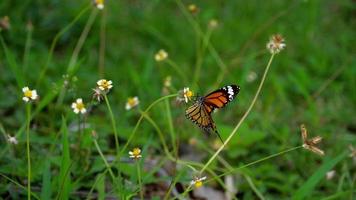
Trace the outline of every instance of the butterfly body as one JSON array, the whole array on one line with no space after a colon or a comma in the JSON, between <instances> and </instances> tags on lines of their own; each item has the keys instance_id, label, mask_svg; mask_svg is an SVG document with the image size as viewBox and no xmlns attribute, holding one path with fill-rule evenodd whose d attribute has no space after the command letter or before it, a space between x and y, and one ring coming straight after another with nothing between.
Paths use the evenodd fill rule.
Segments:
<instances>
[{"instance_id":1,"label":"butterfly body","mask_svg":"<svg viewBox=\"0 0 356 200\"><path fill-rule=\"evenodd\" d=\"M239 92L240 87L236 85L228 85L212 92L205 96L201 96L196 98L195 103L186 110L186 117L192 121L196 124L206 132L210 132L210 130L214 131L219 137L221 139L219 134L216 128L216 126L211 116L211 114L215 109L224 107L225 106L234 99Z\"/></svg>"}]
</instances>

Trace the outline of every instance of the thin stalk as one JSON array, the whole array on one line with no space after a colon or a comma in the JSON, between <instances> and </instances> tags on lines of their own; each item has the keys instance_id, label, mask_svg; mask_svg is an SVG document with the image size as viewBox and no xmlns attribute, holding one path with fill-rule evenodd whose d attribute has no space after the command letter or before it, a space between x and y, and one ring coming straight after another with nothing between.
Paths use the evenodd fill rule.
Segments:
<instances>
[{"instance_id":1,"label":"thin stalk","mask_svg":"<svg viewBox=\"0 0 356 200\"><path fill-rule=\"evenodd\" d=\"M205 38L204 34L201 29L199 25L188 11L184 5L181 0L176 0L176 2L178 6L193 28L197 35L198 34L201 38ZM210 53L213 57L221 69L221 71L227 71L227 67L222 60L218 54L216 50L208 40L205 40L204 42L207 46ZM215 85L219 85L222 81L223 79L223 75L218 76L218 77Z\"/></svg>"},{"instance_id":2,"label":"thin stalk","mask_svg":"<svg viewBox=\"0 0 356 200\"><path fill-rule=\"evenodd\" d=\"M89 200L91 199L91 196L95 188L99 181L101 181L101 179L105 177L105 176L108 171L108 169L107 169L99 175L96 179L94 183L91 187L91 188L88 193L86 199Z\"/></svg>"},{"instance_id":3,"label":"thin stalk","mask_svg":"<svg viewBox=\"0 0 356 200\"><path fill-rule=\"evenodd\" d=\"M98 12L98 9L93 9L86 24L75 48L73 52L67 69L67 73L70 74L72 73L77 61L78 57L79 54L88 35L94 22Z\"/></svg>"},{"instance_id":4,"label":"thin stalk","mask_svg":"<svg viewBox=\"0 0 356 200\"><path fill-rule=\"evenodd\" d=\"M106 94L105 93L104 97L109 113L112 126L114 133L115 139L115 143L116 151L118 154L119 150L119 143L117 130L116 126L116 122L110 105L109 101Z\"/></svg>"},{"instance_id":5,"label":"thin stalk","mask_svg":"<svg viewBox=\"0 0 356 200\"><path fill-rule=\"evenodd\" d=\"M230 171L221 174L217 176L213 176L215 177L208 180L204 182L207 183L214 180L235 172L244 168L246 168L255 164L271 159L279 156L290 152L301 148L304 147L301 145L299 146L290 148L274 154L270 155L266 157L264 157L260 159L249 163L241 166L237 168L229 170ZM192 189L190 184L190 186L183 192L185 193L181 194L184 196Z\"/></svg>"},{"instance_id":6,"label":"thin stalk","mask_svg":"<svg viewBox=\"0 0 356 200\"><path fill-rule=\"evenodd\" d=\"M249 107L243 116L238 123L229 136L225 141L223 144L215 153L204 166L200 171L200 173L201 175L204 171L212 162L217 156L225 147L230 141L237 131L240 126L244 121L249 114L253 107L259 95L263 85L268 72L272 62L275 54L271 54L271 56L267 65L260 83L256 93Z\"/></svg>"},{"instance_id":7,"label":"thin stalk","mask_svg":"<svg viewBox=\"0 0 356 200\"><path fill-rule=\"evenodd\" d=\"M66 26L58 33L57 33L52 42L50 48L48 56L46 60L46 62L40 73L39 77L37 80L36 87L40 84L48 68L50 62L52 58L55 47L59 38L73 26L81 17L83 15L93 6L89 5L84 8L84 9L80 11L76 17Z\"/></svg>"},{"instance_id":8,"label":"thin stalk","mask_svg":"<svg viewBox=\"0 0 356 200\"><path fill-rule=\"evenodd\" d=\"M23 71L25 72L27 70L28 64L28 59L30 54L30 50L32 42L32 33L33 31L32 24L29 23L31 22L28 22L27 27L27 34L26 39L24 52L23 59Z\"/></svg>"},{"instance_id":9,"label":"thin stalk","mask_svg":"<svg viewBox=\"0 0 356 200\"><path fill-rule=\"evenodd\" d=\"M93 9L81 34L70 59L69 63L67 67L67 74L69 74L69 77L73 75L75 67L77 62L78 56L88 35L89 31L90 31L95 19L98 12L98 10L97 9ZM59 106L63 101L66 91L66 87L64 83L64 81L61 85L61 89L56 105Z\"/></svg>"},{"instance_id":10,"label":"thin stalk","mask_svg":"<svg viewBox=\"0 0 356 200\"><path fill-rule=\"evenodd\" d=\"M138 182L139 186L140 190L139 188L140 192L139 192L140 194L140 199L143 200L143 192L142 181L141 172L140 165L138 160L136 160L137 173L138 177Z\"/></svg>"},{"instance_id":11,"label":"thin stalk","mask_svg":"<svg viewBox=\"0 0 356 200\"><path fill-rule=\"evenodd\" d=\"M176 97L177 95L178 94L174 94L170 95L164 96L158 99L149 105L146 109L141 115L134 128L129 138L126 143L123 147L120 152L120 154L124 153L124 152L127 148L131 141L134 137L137 130L143 119L144 118L143 113L148 113L148 112L153 106L162 101L169 98Z\"/></svg>"},{"instance_id":12,"label":"thin stalk","mask_svg":"<svg viewBox=\"0 0 356 200\"><path fill-rule=\"evenodd\" d=\"M27 180L28 178L27 189L27 199L30 200L31 198L31 165L30 148L30 129L31 111L31 105L29 102L26 106L26 137L27 135L26 140L27 159L28 171L28 175Z\"/></svg>"},{"instance_id":13,"label":"thin stalk","mask_svg":"<svg viewBox=\"0 0 356 200\"><path fill-rule=\"evenodd\" d=\"M207 33L203 37L203 43L201 49L197 49L197 57L193 81L194 85L198 85L201 69L203 58L205 51L209 43L209 41L212 31L212 29L208 29Z\"/></svg>"},{"instance_id":14,"label":"thin stalk","mask_svg":"<svg viewBox=\"0 0 356 200\"><path fill-rule=\"evenodd\" d=\"M173 153L177 158L177 153L175 134L176 136L173 125L172 115L169 103L169 100L167 99L166 98L165 102L167 114L167 118L170 132L172 145L173 149Z\"/></svg>"},{"instance_id":15,"label":"thin stalk","mask_svg":"<svg viewBox=\"0 0 356 200\"><path fill-rule=\"evenodd\" d=\"M166 59L166 61L179 75L183 80L185 84L189 82L188 81L187 78L185 74L182 70L175 62L170 59Z\"/></svg>"},{"instance_id":16,"label":"thin stalk","mask_svg":"<svg viewBox=\"0 0 356 200\"><path fill-rule=\"evenodd\" d=\"M304 146L300 145L302 146L293 147L282 151L268 156L255 161L249 163L241 166L239 167L224 173L216 177L217 178L227 175L242 169L261 162L274 158L279 156L290 152L301 148Z\"/></svg>"},{"instance_id":17,"label":"thin stalk","mask_svg":"<svg viewBox=\"0 0 356 200\"><path fill-rule=\"evenodd\" d=\"M104 74L105 66L105 57L106 39L106 10L105 8L102 12L100 28L100 41L99 58L99 68L98 73L99 71L99 77L103 78Z\"/></svg>"},{"instance_id":18,"label":"thin stalk","mask_svg":"<svg viewBox=\"0 0 356 200\"><path fill-rule=\"evenodd\" d=\"M0 173L0 177L1 176L5 179L6 179L14 184L20 188L22 188L22 189L27 191L28 192L27 188L14 180L4 174ZM40 200L40 199L35 193L31 192L31 195L37 199Z\"/></svg>"},{"instance_id":19,"label":"thin stalk","mask_svg":"<svg viewBox=\"0 0 356 200\"><path fill-rule=\"evenodd\" d=\"M110 175L113 180L113 183L116 183L116 181L114 173L112 171L110 166L102 152L99 145L98 144L96 139L93 139L95 146L105 165L107 167L107 171L108 170Z\"/></svg>"}]
</instances>

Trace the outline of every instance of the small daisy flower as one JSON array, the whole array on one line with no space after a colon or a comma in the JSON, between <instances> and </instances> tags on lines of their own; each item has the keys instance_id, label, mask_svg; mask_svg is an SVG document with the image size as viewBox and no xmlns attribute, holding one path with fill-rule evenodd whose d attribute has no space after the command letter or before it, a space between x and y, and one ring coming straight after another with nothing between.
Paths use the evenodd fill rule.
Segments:
<instances>
[{"instance_id":1,"label":"small daisy flower","mask_svg":"<svg viewBox=\"0 0 356 200\"><path fill-rule=\"evenodd\" d=\"M278 53L286 47L285 41L283 37L279 34L276 34L271 37L269 42L267 43L266 47L270 52L272 54L276 54Z\"/></svg>"},{"instance_id":2,"label":"small daisy flower","mask_svg":"<svg viewBox=\"0 0 356 200\"><path fill-rule=\"evenodd\" d=\"M184 101L186 103L190 102L188 101L192 99L194 93L188 88L190 87L186 87L184 88L182 89L184 90L181 90L178 92L177 101L180 102Z\"/></svg>"},{"instance_id":3,"label":"small daisy flower","mask_svg":"<svg viewBox=\"0 0 356 200\"><path fill-rule=\"evenodd\" d=\"M199 10L199 9L195 4L192 4L188 5L188 8L189 12L193 13L191 14L196 14Z\"/></svg>"},{"instance_id":4,"label":"small daisy flower","mask_svg":"<svg viewBox=\"0 0 356 200\"><path fill-rule=\"evenodd\" d=\"M29 87L24 87L23 89L22 87L23 95L24 95L22 99L26 102L29 102L30 100L34 101L34 100L38 99L38 95L36 90L30 90Z\"/></svg>"},{"instance_id":5,"label":"small daisy flower","mask_svg":"<svg viewBox=\"0 0 356 200\"><path fill-rule=\"evenodd\" d=\"M162 49L158 51L155 55L155 59L158 63L159 62L163 61L168 58L168 53L164 50Z\"/></svg>"},{"instance_id":6,"label":"small daisy flower","mask_svg":"<svg viewBox=\"0 0 356 200\"><path fill-rule=\"evenodd\" d=\"M86 111L85 104L84 105L83 100L80 98L77 98L79 99L75 99L77 100L71 104L73 105L71 106L74 112L74 113L79 114L79 113L84 114L85 114L87 110Z\"/></svg>"},{"instance_id":7,"label":"small daisy flower","mask_svg":"<svg viewBox=\"0 0 356 200\"><path fill-rule=\"evenodd\" d=\"M308 149L306 150L312 151L312 152L322 156L324 155L324 151L323 151L316 146L317 144L321 142L322 138L323 137L317 136L310 139L306 138L308 137L308 133L306 128L302 123L301 128L301 134L303 142L303 148Z\"/></svg>"},{"instance_id":8,"label":"small daisy flower","mask_svg":"<svg viewBox=\"0 0 356 200\"><path fill-rule=\"evenodd\" d=\"M17 145L18 143L17 139L15 139L17 138L13 136L13 137L9 135L7 135L8 139L7 137L7 141L11 144Z\"/></svg>"},{"instance_id":9,"label":"small daisy flower","mask_svg":"<svg viewBox=\"0 0 356 200\"><path fill-rule=\"evenodd\" d=\"M133 97L128 98L125 108L127 110L129 110L135 107L139 104L139 100L137 96Z\"/></svg>"},{"instance_id":10,"label":"small daisy flower","mask_svg":"<svg viewBox=\"0 0 356 200\"><path fill-rule=\"evenodd\" d=\"M211 19L209 22L208 27L211 29L215 29L218 25L218 21L215 19Z\"/></svg>"},{"instance_id":11,"label":"small daisy flower","mask_svg":"<svg viewBox=\"0 0 356 200\"><path fill-rule=\"evenodd\" d=\"M188 103L189 99L190 101L193 95L193 93L194 92L190 91L189 87L185 87L183 90L183 94L185 102Z\"/></svg>"},{"instance_id":12,"label":"small daisy flower","mask_svg":"<svg viewBox=\"0 0 356 200\"><path fill-rule=\"evenodd\" d=\"M196 189L197 188L198 188L202 186L203 185L203 181L206 180L206 176L200 178L198 177L194 177L192 181L191 180L190 185L194 185Z\"/></svg>"},{"instance_id":13,"label":"small daisy flower","mask_svg":"<svg viewBox=\"0 0 356 200\"><path fill-rule=\"evenodd\" d=\"M95 6L100 10L104 9L104 0L95 0L93 1Z\"/></svg>"},{"instance_id":14,"label":"small daisy flower","mask_svg":"<svg viewBox=\"0 0 356 200\"><path fill-rule=\"evenodd\" d=\"M97 85L100 90L108 92L108 91L113 87L112 82L110 79L109 81L105 79L100 79L102 80L97 81Z\"/></svg>"},{"instance_id":15,"label":"small daisy flower","mask_svg":"<svg viewBox=\"0 0 356 200\"><path fill-rule=\"evenodd\" d=\"M129 151L130 158L136 159L136 160L142 157L141 153L141 149L139 148L135 148L131 151Z\"/></svg>"}]
</instances>

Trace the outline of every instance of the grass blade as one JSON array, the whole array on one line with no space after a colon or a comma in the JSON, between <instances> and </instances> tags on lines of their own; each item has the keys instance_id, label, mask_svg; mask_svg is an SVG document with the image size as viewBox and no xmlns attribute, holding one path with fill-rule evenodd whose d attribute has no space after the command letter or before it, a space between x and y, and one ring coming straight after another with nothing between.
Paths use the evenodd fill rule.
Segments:
<instances>
[{"instance_id":1,"label":"grass blade","mask_svg":"<svg viewBox=\"0 0 356 200\"><path fill-rule=\"evenodd\" d=\"M71 164L70 163L70 153L68 135L68 131L66 123L66 119L62 116L62 125L61 129L62 137L62 152L61 165L59 179L59 185L58 183L59 188L58 192L57 199L69 199L70 187L70 175L69 177Z\"/></svg>"},{"instance_id":2,"label":"grass blade","mask_svg":"<svg viewBox=\"0 0 356 200\"><path fill-rule=\"evenodd\" d=\"M42 182L42 186L41 197L42 200L50 200L51 198L52 191L51 182L51 173L50 168L51 164L49 160L47 160L45 166L43 174Z\"/></svg>"},{"instance_id":3,"label":"grass blade","mask_svg":"<svg viewBox=\"0 0 356 200\"><path fill-rule=\"evenodd\" d=\"M313 190L317 184L319 182L324 178L326 173L331 170L334 166L346 157L347 153L345 152L344 152L332 159L325 159L325 161L322 166L320 166L318 170L307 180L305 184L302 185L293 196L293 200L298 200L303 199L311 194Z\"/></svg>"}]
</instances>

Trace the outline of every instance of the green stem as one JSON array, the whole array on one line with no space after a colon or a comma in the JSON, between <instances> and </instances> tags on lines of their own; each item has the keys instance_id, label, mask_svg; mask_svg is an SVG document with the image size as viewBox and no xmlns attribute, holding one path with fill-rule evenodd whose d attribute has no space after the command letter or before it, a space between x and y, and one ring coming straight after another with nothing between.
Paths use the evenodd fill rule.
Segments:
<instances>
[{"instance_id":1,"label":"green stem","mask_svg":"<svg viewBox=\"0 0 356 200\"><path fill-rule=\"evenodd\" d=\"M102 77L104 76L105 58L106 39L106 14L107 10L105 8L102 12L100 28L100 41L99 58L99 68L98 73L99 71L99 77L103 78Z\"/></svg>"},{"instance_id":2,"label":"green stem","mask_svg":"<svg viewBox=\"0 0 356 200\"><path fill-rule=\"evenodd\" d=\"M0 177L1 176L5 179L6 179L14 184L20 188L24 189L22 190L27 190L27 192L28 192L27 188L14 180L4 174L0 173ZM40 200L40 199L35 193L31 192L31 195L37 199Z\"/></svg>"},{"instance_id":3,"label":"green stem","mask_svg":"<svg viewBox=\"0 0 356 200\"><path fill-rule=\"evenodd\" d=\"M115 141L116 152L119 153L119 143L117 130L116 126L116 122L110 105L109 101L106 94L105 93L104 98L109 112L110 118L112 125L114 133Z\"/></svg>"},{"instance_id":4,"label":"green stem","mask_svg":"<svg viewBox=\"0 0 356 200\"><path fill-rule=\"evenodd\" d=\"M263 85L268 72L272 62L275 54L272 54L267 65L260 83L256 93L249 107L243 116L228 137L223 144L215 153L204 166L200 171L200 173L201 175L204 171L212 162L217 156L225 147L233 137L236 133L238 129L244 121L249 114L253 107L259 95Z\"/></svg>"},{"instance_id":5,"label":"green stem","mask_svg":"<svg viewBox=\"0 0 356 200\"><path fill-rule=\"evenodd\" d=\"M115 176L111 169L111 168L105 157L102 152L99 145L98 144L96 139L93 139L94 141L95 146L104 163L107 168L107 171L108 169L110 175L113 180L113 183L116 183L115 178Z\"/></svg>"},{"instance_id":6,"label":"green stem","mask_svg":"<svg viewBox=\"0 0 356 200\"><path fill-rule=\"evenodd\" d=\"M183 80L186 85L188 82L187 77L186 75L178 65L170 59L166 59L166 62L178 73Z\"/></svg>"},{"instance_id":7,"label":"green stem","mask_svg":"<svg viewBox=\"0 0 356 200\"><path fill-rule=\"evenodd\" d=\"M69 75L69 79L74 73L77 62L78 56L88 35L89 31L90 31L95 19L98 12L98 10L97 9L93 9L81 34L70 59L69 63L67 67L67 74ZM61 90L56 104L58 107L61 103L62 104L66 91L66 85L63 83L65 83L64 81L61 85Z\"/></svg>"},{"instance_id":8,"label":"green stem","mask_svg":"<svg viewBox=\"0 0 356 200\"><path fill-rule=\"evenodd\" d=\"M140 190L139 194L140 192L140 199L143 200L143 192L142 181L140 167L139 161L137 159L136 163L137 169L138 181Z\"/></svg>"},{"instance_id":9,"label":"green stem","mask_svg":"<svg viewBox=\"0 0 356 200\"><path fill-rule=\"evenodd\" d=\"M29 27L30 25L28 24L27 30L27 34L26 38L24 54L23 59L23 69L24 73L26 72L28 65L28 60L30 52L31 45L32 41L32 33L33 31L31 27Z\"/></svg>"},{"instance_id":10,"label":"green stem","mask_svg":"<svg viewBox=\"0 0 356 200\"><path fill-rule=\"evenodd\" d=\"M79 54L88 35L94 22L98 12L98 9L93 9L85 26L82 33L81 34L76 46L71 57L67 70L67 73L71 75L73 73L78 57Z\"/></svg>"},{"instance_id":11,"label":"green stem","mask_svg":"<svg viewBox=\"0 0 356 200\"><path fill-rule=\"evenodd\" d=\"M201 49L198 48L197 51L197 57L195 69L194 75L194 79L193 81L194 85L198 85L200 74L203 58L205 51L209 43L209 41L212 31L212 29L208 29L208 32L203 37L203 44Z\"/></svg>"},{"instance_id":12,"label":"green stem","mask_svg":"<svg viewBox=\"0 0 356 200\"><path fill-rule=\"evenodd\" d=\"M172 115L169 103L169 100L167 99L166 98L165 102L167 113L167 118L171 137L173 150L173 154L177 157L177 149L176 144L175 133L173 125Z\"/></svg>"},{"instance_id":13,"label":"green stem","mask_svg":"<svg viewBox=\"0 0 356 200\"><path fill-rule=\"evenodd\" d=\"M255 161L249 163L241 166L239 167L222 174L215 178L218 178L232 173L255 164L268 160L273 158L287 153L301 148L304 146L300 145L302 146L293 147L285 150L268 156Z\"/></svg>"},{"instance_id":14,"label":"green stem","mask_svg":"<svg viewBox=\"0 0 356 200\"><path fill-rule=\"evenodd\" d=\"M214 178L210 179L204 182L206 182L207 183L214 180L222 177L235 172L244 168L246 168L255 164L268 160L273 158L287 153L301 148L304 146L300 145L302 146L293 147L285 150L268 156L255 161L249 163L241 166L237 168L229 170L230 171L221 174L217 176L214 176ZM192 189L190 185L184 192L182 195L184 197L187 193L188 192Z\"/></svg>"},{"instance_id":15,"label":"green stem","mask_svg":"<svg viewBox=\"0 0 356 200\"><path fill-rule=\"evenodd\" d=\"M48 68L50 62L52 58L55 47L60 37L66 32L80 19L82 15L86 13L86 11L92 7L92 5L88 5L90 6L87 6L81 11L79 13L73 20L58 33L57 33L52 42L46 62L40 73L39 77L37 80L36 87L40 84Z\"/></svg>"},{"instance_id":16,"label":"green stem","mask_svg":"<svg viewBox=\"0 0 356 200\"><path fill-rule=\"evenodd\" d=\"M27 193L28 200L32 199L31 198L31 165L30 148L30 129L31 111L31 104L29 103L27 103L26 108L26 137L26 143L27 149L26 147L27 153L27 160L28 170L28 174Z\"/></svg>"},{"instance_id":17,"label":"green stem","mask_svg":"<svg viewBox=\"0 0 356 200\"><path fill-rule=\"evenodd\" d=\"M146 108L146 109L141 115L134 128L134 129L130 135L129 139L128 140L122 149L121 148L120 154L123 154L124 152L127 148L131 141L134 137L137 130L142 121L144 116L143 115L144 113L148 113L148 112L153 106L162 101L169 98L176 97L177 95L178 94L174 94L170 95L164 96L160 98L155 101L150 105Z\"/></svg>"}]
</instances>

